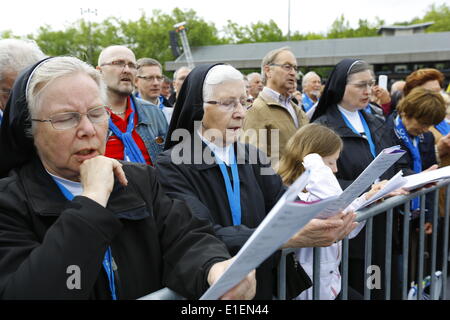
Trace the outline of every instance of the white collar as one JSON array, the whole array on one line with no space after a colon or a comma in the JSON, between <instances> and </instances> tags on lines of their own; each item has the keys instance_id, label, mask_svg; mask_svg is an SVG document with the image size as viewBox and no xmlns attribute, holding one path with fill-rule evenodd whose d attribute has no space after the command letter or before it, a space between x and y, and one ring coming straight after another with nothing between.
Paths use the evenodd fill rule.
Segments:
<instances>
[{"instance_id":1,"label":"white collar","mask_svg":"<svg viewBox=\"0 0 450 320\"><path fill-rule=\"evenodd\" d=\"M83 187L81 183L65 179L55 175L46 170L48 174L52 176L57 182L61 184L70 192L75 196L81 195L83 191Z\"/></svg>"},{"instance_id":2,"label":"white collar","mask_svg":"<svg viewBox=\"0 0 450 320\"><path fill-rule=\"evenodd\" d=\"M221 147L209 141L204 137L202 135L198 130L197 133L205 144L213 151L215 156L225 163L228 166L230 166L230 152L232 144L230 144L225 147Z\"/></svg>"},{"instance_id":3,"label":"white collar","mask_svg":"<svg viewBox=\"0 0 450 320\"><path fill-rule=\"evenodd\" d=\"M292 96L290 95L287 97L272 89L268 87L264 87L263 89L263 93L264 92L274 99L276 101L285 104L289 105L291 100Z\"/></svg>"},{"instance_id":4,"label":"white collar","mask_svg":"<svg viewBox=\"0 0 450 320\"><path fill-rule=\"evenodd\" d=\"M355 129L356 130L359 132L364 132L364 127L362 123L361 119L359 115L359 110L351 111L348 110L339 105L338 104L338 109L345 115L347 119Z\"/></svg>"}]
</instances>

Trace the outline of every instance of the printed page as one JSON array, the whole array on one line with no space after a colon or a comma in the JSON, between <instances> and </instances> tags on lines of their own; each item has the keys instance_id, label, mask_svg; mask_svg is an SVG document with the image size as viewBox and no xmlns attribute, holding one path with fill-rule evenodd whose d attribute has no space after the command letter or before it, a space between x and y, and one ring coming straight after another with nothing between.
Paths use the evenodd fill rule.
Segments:
<instances>
[{"instance_id":1,"label":"printed page","mask_svg":"<svg viewBox=\"0 0 450 320\"><path fill-rule=\"evenodd\" d=\"M336 201L335 201L320 214L317 218L325 219L332 216L346 208L367 189L389 168L402 156L405 154L405 151L401 150L399 146L395 146L383 150L358 177L350 186L346 188Z\"/></svg>"},{"instance_id":2,"label":"printed page","mask_svg":"<svg viewBox=\"0 0 450 320\"><path fill-rule=\"evenodd\" d=\"M406 180L401 170L396 175L387 182L385 186L371 197L371 198L360 204L360 206L354 208L355 211L363 208L370 205L371 204L384 197L388 194L398 189L403 187L406 183Z\"/></svg>"},{"instance_id":3,"label":"printed page","mask_svg":"<svg viewBox=\"0 0 450 320\"><path fill-rule=\"evenodd\" d=\"M416 174L410 175L405 177L406 181L404 188L408 190L412 190L423 186L429 183L435 182L444 179L450 178L450 165L445 167L441 168L435 170L423 172Z\"/></svg>"},{"instance_id":4,"label":"printed page","mask_svg":"<svg viewBox=\"0 0 450 320\"><path fill-rule=\"evenodd\" d=\"M269 213L235 257L235 261L231 264L217 282L212 285L200 299L203 300L213 300L219 298L238 283L252 270L256 268L266 259L277 250L336 198L335 197L312 204L296 203L294 201L299 190L304 189L308 179L301 178L303 180L297 180L289 190L283 196Z\"/></svg>"}]
</instances>

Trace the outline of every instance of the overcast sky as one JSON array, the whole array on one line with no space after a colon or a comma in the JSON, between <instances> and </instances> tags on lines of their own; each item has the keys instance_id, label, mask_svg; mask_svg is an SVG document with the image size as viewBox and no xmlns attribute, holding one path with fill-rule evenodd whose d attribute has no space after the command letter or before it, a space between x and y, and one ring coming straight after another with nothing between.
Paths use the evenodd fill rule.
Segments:
<instances>
[{"instance_id":1,"label":"overcast sky","mask_svg":"<svg viewBox=\"0 0 450 320\"><path fill-rule=\"evenodd\" d=\"M72 1L36 0L32 1L18 0L2 0L2 12L0 20L0 31L10 29L17 35L24 35L35 32L40 25L48 24L58 31L81 17L81 9L97 9L97 16L91 16L92 21L100 21L109 16L114 16L127 20L136 20L141 14L142 10L151 15L153 9L160 9L166 14L176 7L184 9L194 9L198 15L207 21L214 22L219 29L223 27L228 19L243 25L273 19L286 34L288 27L288 6L289 0L223 0L219 1L209 0L129 0L125 1L109 0L78 0ZM422 17L432 3L450 5L450 0L312 0L308 1L300 0L291 0L291 32L299 31L303 33L312 32L326 32L336 18L343 14L353 27L357 26L358 19L367 19L371 22L375 22L375 17L379 17L389 24L400 21L406 21L416 17Z\"/></svg>"}]
</instances>

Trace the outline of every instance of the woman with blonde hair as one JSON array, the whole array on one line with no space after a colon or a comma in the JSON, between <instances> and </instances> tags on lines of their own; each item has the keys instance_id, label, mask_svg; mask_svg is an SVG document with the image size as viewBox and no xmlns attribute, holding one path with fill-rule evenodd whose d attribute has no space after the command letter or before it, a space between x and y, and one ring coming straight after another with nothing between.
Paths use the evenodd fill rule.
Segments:
<instances>
[{"instance_id":1,"label":"woman with blonde hair","mask_svg":"<svg viewBox=\"0 0 450 320\"><path fill-rule=\"evenodd\" d=\"M337 161L343 148L342 139L332 130L324 126L313 123L304 126L296 132L287 143L285 153L279 164L278 173L286 185L290 185L306 170L310 170L310 177L305 191L299 193L299 198L303 201L310 202L341 194L342 190L334 174L338 172ZM336 299L341 289L341 279L339 268L341 257L341 240L329 246L321 249L320 286L320 299L327 300ZM296 251L296 258L312 279L313 261L313 248L302 248ZM371 191L364 194L343 211L350 214L363 201L369 198L382 187L382 183L373 186ZM349 233L350 238L355 237L365 224L354 223ZM297 298L301 300L312 300L312 288L301 293ZM349 299L362 299L361 295L349 287Z\"/></svg>"}]
</instances>

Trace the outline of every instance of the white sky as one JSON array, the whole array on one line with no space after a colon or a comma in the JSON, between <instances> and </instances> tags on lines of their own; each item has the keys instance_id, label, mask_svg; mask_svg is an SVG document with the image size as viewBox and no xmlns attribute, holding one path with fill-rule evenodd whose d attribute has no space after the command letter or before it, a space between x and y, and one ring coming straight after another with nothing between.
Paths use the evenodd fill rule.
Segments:
<instances>
[{"instance_id":1,"label":"white sky","mask_svg":"<svg viewBox=\"0 0 450 320\"><path fill-rule=\"evenodd\" d=\"M24 35L35 32L40 25L48 24L58 31L81 17L81 9L97 9L97 16L91 18L95 21L100 21L109 16L115 16L126 20L139 18L143 9L150 17L153 9L159 9L166 13L170 13L173 8L194 9L198 15L207 21L214 22L219 29L226 25L228 19L243 25L273 19L286 34L288 27L288 0L222 0L218 1L210 0L130 0L126 1L108 0L58 0L2 0L2 13L0 19L0 31L10 29L17 35ZM291 32L299 31L303 33L312 32L326 32L336 18L343 14L353 28L357 26L358 19L367 19L374 24L376 16L385 20L386 24L410 20L415 17L422 17L432 3L450 5L450 0L312 0L308 1L300 0L291 0Z\"/></svg>"}]
</instances>

